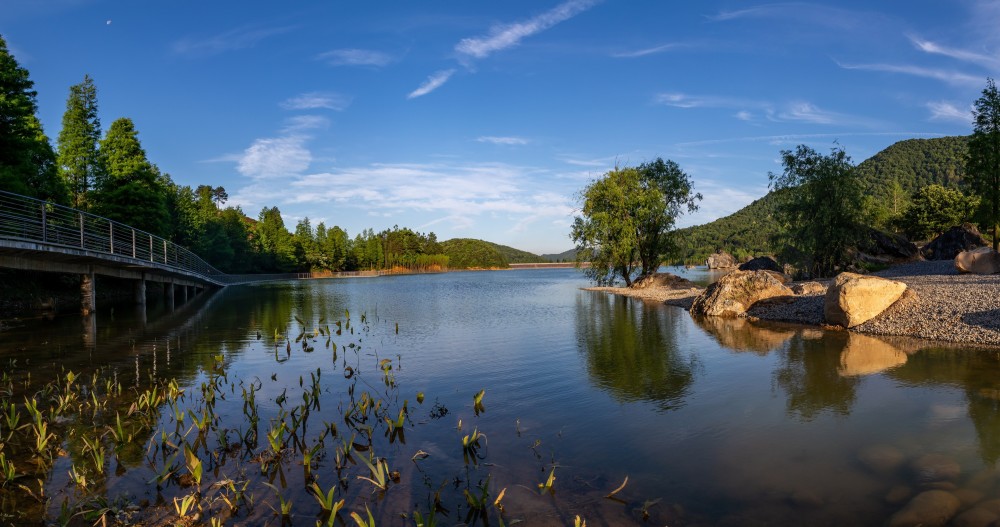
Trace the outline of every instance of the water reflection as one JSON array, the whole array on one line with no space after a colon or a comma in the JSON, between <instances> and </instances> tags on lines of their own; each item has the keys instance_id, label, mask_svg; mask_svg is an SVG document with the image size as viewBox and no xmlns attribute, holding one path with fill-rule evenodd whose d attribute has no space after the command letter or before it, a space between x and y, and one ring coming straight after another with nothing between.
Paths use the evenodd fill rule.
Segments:
<instances>
[{"instance_id":1,"label":"water reflection","mask_svg":"<svg viewBox=\"0 0 1000 527\"><path fill-rule=\"evenodd\" d=\"M907 354L894 344L884 339L856 333L848 333L846 342L840 356L839 375L847 377L864 376L882 372L906 364L908 358Z\"/></svg>"},{"instance_id":2,"label":"water reflection","mask_svg":"<svg viewBox=\"0 0 1000 527\"><path fill-rule=\"evenodd\" d=\"M893 379L910 386L953 386L964 391L967 407L967 414L972 423L977 437L980 457L985 464L994 465L1000 460L1000 374L1000 353L996 350L984 350L964 349L960 346L935 344L923 342L924 349L911 356L907 364L888 373ZM954 416L953 421L963 419L964 415Z\"/></svg>"},{"instance_id":3,"label":"water reflection","mask_svg":"<svg viewBox=\"0 0 1000 527\"><path fill-rule=\"evenodd\" d=\"M763 355L781 347L795 334L796 330L784 328L769 328L756 325L745 318L734 318L699 316L692 316L695 323L718 341L721 346L728 349L741 352L745 351Z\"/></svg>"},{"instance_id":4,"label":"water reflection","mask_svg":"<svg viewBox=\"0 0 1000 527\"><path fill-rule=\"evenodd\" d=\"M779 365L774 373L775 383L787 394L786 409L790 416L807 421L814 419L823 412L831 412L838 415L848 415L854 402L860 381L858 377L846 377L840 374L841 355L848 345L850 334L846 332L827 332L823 339L813 339L801 334L790 339L787 346L779 352Z\"/></svg>"},{"instance_id":5,"label":"water reflection","mask_svg":"<svg viewBox=\"0 0 1000 527\"><path fill-rule=\"evenodd\" d=\"M622 401L645 400L655 402L663 411L681 407L694 379L696 368L696 358L682 354L678 346L678 339L683 337L685 325L677 318L689 316L684 312L615 295L596 294L589 298L578 297L576 314L578 335L581 349L585 354L586 368L592 382Z\"/></svg>"}]
</instances>

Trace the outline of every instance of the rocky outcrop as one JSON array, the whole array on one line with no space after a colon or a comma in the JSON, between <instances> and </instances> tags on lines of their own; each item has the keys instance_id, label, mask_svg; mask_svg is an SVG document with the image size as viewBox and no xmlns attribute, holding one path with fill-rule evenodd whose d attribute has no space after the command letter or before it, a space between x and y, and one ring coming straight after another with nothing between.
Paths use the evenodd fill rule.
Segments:
<instances>
[{"instance_id":1,"label":"rocky outcrop","mask_svg":"<svg viewBox=\"0 0 1000 527\"><path fill-rule=\"evenodd\" d=\"M698 286L687 279L668 273L654 273L639 278L634 281L631 286L632 289L644 289L654 287L672 289L690 289Z\"/></svg>"},{"instance_id":2,"label":"rocky outcrop","mask_svg":"<svg viewBox=\"0 0 1000 527\"><path fill-rule=\"evenodd\" d=\"M765 271L734 271L712 284L700 295L695 300L691 309L691 313L700 315L734 317L742 315L750 306L761 300L775 297L792 295L792 291L784 285L778 274Z\"/></svg>"},{"instance_id":3,"label":"rocky outcrop","mask_svg":"<svg viewBox=\"0 0 1000 527\"><path fill-rule=\"evenodd\" d=\"M821 283L813 281L809 281L805 282L794 283L791 287L792 291L797 295L810 295L825 294L827 290L827 286Z\"/></svg>"},{"instance_id":4,"label":"rocky outcrop","mask_svg":"<svg viewBox=\"0 0 1000 527\"><path fill-rule=\"evenodd\" d=\"M725 269L735 267L737 263L736 259L731 255L723 250L719 252L711 255L707 258L706 262L708 269Z\"/></svg>"},{"instance_id":5,"label":"rocky outcrop","mask_svg":"<svg viewBox=\"0 0 1000 527\"><path fill-rule=\"evenodd\" d=\"M772 258L768 256L759 256L739 265L738 269L742 271L753 271L762 270L771 271L779 273L783 273L784 269Z\"/></svg>"},{"instance_id":6,"label":"rocky outcrop","mask_svg":"<svg viewBox=\"0 0 1000 527\"><path fill-rule=\"evenodd\" d=\"M960 226L954 226L934 239L921 249L921 253L926 260L947 260L954 259L959 253L987 245L981 234L974 225L967 223Z\"/></svg>"},{"instance_id":7,"label":"rocky outcrop","mask_svg":"<svg viewBox=\"0 0 1000 527\"><path fill-rule=\"evenodd\" d=\"M961 273L981 274L982 275L1000 273L1000 254L995 251L990 247L981 247L976 249L961 252L955 258L954 263L957 270Z\"/></svg>"},{"instance_id":8,"label":"rocky outcrop","mask_svg":"<svg viewBox=\"0 0 1000 527\"><path fill-rule=\"evenodd\" d=\"M849 328L862 324L880 314L902 296L907 287L904 283L877 277L844 272L838 275L828 289L824 301L824 316L828 324L843 326Z\"/></svg>"},{"instance_id":9,"label":"rocky outcrop","mask_svg":"<svg viewBox=\"0 0 1000 527\"><path fill-rule=\"evenodd\" d=\"M930 490L921 493L916 496L901 510L892 516L889 522L889 527L942 527L958 512L960 505L959 499L951 493L943 490Z\"/></svg>"},{"instance_id":10,"label":"rocky outcrop","mask_svg":"<svg viewBox=\"0 0 1000 527\"><path fill-rule=\"evenodd\" d=\"M899 263L918 259L919 251L915 245L902 236L883 232L869 227L862 234L862 241L857 245L858 252L857 256L859 260L871 263Z\"/></svg>"}]
</instances>

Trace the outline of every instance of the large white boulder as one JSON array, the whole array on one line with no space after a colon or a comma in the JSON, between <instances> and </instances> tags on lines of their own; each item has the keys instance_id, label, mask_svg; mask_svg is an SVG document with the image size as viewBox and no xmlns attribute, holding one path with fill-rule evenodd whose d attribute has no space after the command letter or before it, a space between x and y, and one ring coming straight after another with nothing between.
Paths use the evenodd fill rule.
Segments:
<instances>
[{"instance_id":1,"label":"large white boulder","mask_svg":"<svg viewBox=\"0 0 1000 527\"><path fill-rule=\"evenodd\" d=\"M1000 270L1000 255L990 247L987 246L961 252L956 256L954 261L956 269L961 273L982 274L997 274Z\"/></svg>"},{"instance_id":2,"label":"large white boulder","mask_svg":"<svg viewBox=\"0 0 1000 527\"><path fill-rule=\"evenodd\" d=\"M792 291L784 285L780 274L767 271L735 271L728 274L709 286L704 292L695 299L691 309L691 313L713 316L736 317L744 313L756 302L765 299L780 296L789 296L793 295Z\"/></svg>"},{"instance_id":3,"label":"large white boulder","mask_svg":"<svg viewBox=\"0 0 1000 527\"><path fill-rule=\"evenodd\" d=\"M908 288L904 283L873 276L844 272L836 276L827 291L824 303L824 315L828 324L851 328L863 323L880 314L899 299Z\"/></svg>"}]
</instances>

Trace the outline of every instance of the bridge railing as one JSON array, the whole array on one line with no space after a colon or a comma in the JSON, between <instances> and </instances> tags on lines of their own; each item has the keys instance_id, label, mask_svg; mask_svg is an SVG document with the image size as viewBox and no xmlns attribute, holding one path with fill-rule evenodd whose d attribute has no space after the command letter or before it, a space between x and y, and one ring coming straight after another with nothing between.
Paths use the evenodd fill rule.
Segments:
<instances>
[{"instance_id":1,"label":"bridge railing","mask_svg":"<svg viewBox=\"0 0 1000 527\"><path fill-rule=\"evenodd\" d=\"M158 267L165 267L199 275L219 282L228 283L227 275L219 271L190 251L174 243L155 235L106 218L71 208L0 190L0 237L81 250L132 259L138 262L147 262Z\"/></svg>"}]
</instances>

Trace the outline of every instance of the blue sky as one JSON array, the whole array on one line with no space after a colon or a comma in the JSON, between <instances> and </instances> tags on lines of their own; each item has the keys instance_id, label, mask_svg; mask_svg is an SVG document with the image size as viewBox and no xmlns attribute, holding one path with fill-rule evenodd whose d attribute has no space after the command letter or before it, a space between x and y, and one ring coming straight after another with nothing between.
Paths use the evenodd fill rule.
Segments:
<instances>
[{"instance_id":1,"label":"blue sky","mask_svg":"<svg viewBox=\"0 0 1000 527\"><path fill-rule=\"evenodd\" d=\"M779 151L803 143L825 152L838 141L857 163L900 139L971 133L970 108L990 77L1000 73L1000 1L824 2L503 1L499 2L179 1L5 0L0 16L0 34L35 82L42 123L51 139L58 135L69 87L91 74L97 86L103 126L122 116L133 118L150 159L182 185L224 185L233 203L255 218L263 206L278 206L290 228L302 217L347 229L350 234L397 225L436 233L441 240L457 237L481 238L538 253L560 252L572 246L568 236L580 189L616 165L633 165L659 157L677 161L705 197L698 213L680 217L679 226L703 223L733 212L767 193L768 171L780 172Z\"/></svg>"}]
</instances>

